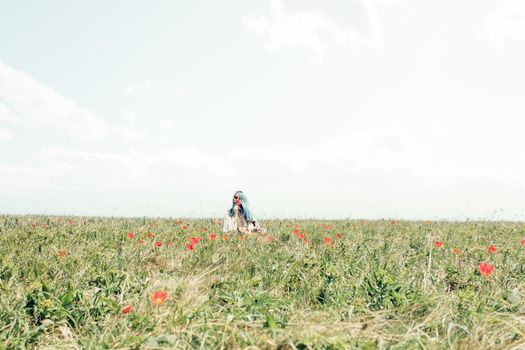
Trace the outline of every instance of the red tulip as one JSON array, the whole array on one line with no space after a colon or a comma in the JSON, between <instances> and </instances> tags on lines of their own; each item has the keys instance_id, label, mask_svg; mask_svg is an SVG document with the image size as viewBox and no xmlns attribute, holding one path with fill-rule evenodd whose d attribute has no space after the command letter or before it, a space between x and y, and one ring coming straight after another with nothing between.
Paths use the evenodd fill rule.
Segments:
<instances>
[{"instance_id":1,"label":"red tulip","mask_svg":"<svg viewBox=\"0 0 525 350\"><path fill-rule=\"evenodd\" d=\"M147 238L152 238L153 236L154 235L150 232L147 233Z\"/></svg>"},{"instance_id":2,"label":"red tulip","mask_svg":"<svg viewBox=\"0 0 525 350\"><path fill-rule=\"evenodd\" d=\"M208 232L208 228L203 228L203 232Z\"/></svg>"},{"instance_id":3,"label":"red tulip","mask_svg":"<svg viewBox=\"0 0 525 350\"><path fill-rule=\"evenodd\" d=\"M328 237L327 236L324 240L324 243L328 245L329 245L333 244L332 239Z\"/></svg>"},{"instance_id":4,"label":"red tulip","mask_svg":"<svg viewBox=\"0 0 525 350\"><path fill-rule=\"evenodd\" d=\"M178 221L179 224L182 224L183 223L182 219L179 218Z\"/></svg>"},{"instance_id":5,"label":"red tulip","mask_svg":"<svg viewBox=\"0 0 525 350\"><path fill-rule=\"evenodd\" d=\"M481 275L486 276L490 275L493 272L494 266L488 263L479 263L479 265L478 267L481 274Z\"/></svg>"},{"instance_id":6,"label":"red tulip","mask_svg":"<svg viewBox=\"0 0 525 350\"><path fill-rule=\"evenodd\" d=\"M461 253L461 250L458 248L454 248L453 247L452 252L457 255Z\"/></svg>"},{"instance_id":7,"label":"red tulip","mask_svg":"<svg viewBox=\"0 0 525 350\"><path fill-rule=\"evenodd\" d=\"M35 224L31 224L31 228L34 229L35 229L36 225Z\"/></svg>"},{"instance_id":8,"label":"red tulip","mask_svg":"<svg viewBox=\"0 0 525 350\"><path fill-rule=\"evenodd\" d=\"M293 232L293 234L297 236L299 234L299 230L297 229L296 228Z\"/></svg>"},{"instance_id":9,"label":"red tulip","mask_svg":"<svg viewBox=\"0 0 525 350\"><path fill-rule=\"evenodd\" d=\"M127 235L129 239L133 239L135 235L134 234L133 232L129 232Z\"/></svg>"},{"instance_id":10,"label":"red tulip","mask_svg":"<svg viewBox=\"0 0 525 350\"><path fill-rule=\"evenodd\" d=\"M228 240L228 236L226 234L222 236L223 240L227 241Z\"/></svg>"},{"instance_id":11,"label":"red tulip","mask_svg":"<svg viewBox=\"0 0 525 350\"><path fill-rule=\"evenodd\" d=\"M341 233L337 233L336 235L338 239L342 239L342 234Z\"/></svg>"},{"instance_id":12,"label":"red tulip","mask_svg":"<svg viewBox=\"0 0 525 350\"><path fill-rule=\"evenodd\" d=\"M72 219L68 219L67 222L67 224L72 225L74 223Z\"/></svg>"},{"instance_id":13,"label":"red tulip","mask_svg":"<svg viewBox=\"0 0 525 350\"><path fill-rule=\"evenodd\" d=\"M139 241L139 244L144 244L144 240L143 239L139 239L138 243Z\"/></svg>"},{"instance_id":14,"label":"red tulip","mask_svg":"<svg viewBox=\"0 0 525 350\"><path fill-rule=\"evenodd\" d=\"M439 241L435 241L434 244L436 248L440 248L443 244L443 242Z\"/></svg>"},{"instance_id":15,"label":"red tulip","mask_svg":"<svg viewBox=\"0 0 525 350\"><path fill-rule=\"evenodd\" d=\"M152 296L152 301L158 306L159 306L164 303L167 297L167 293L165 291L157 290Z\"/></svg>"},{"instance_id":16,"label":"red tulip","mask_svg":"<svg viewBox=\"0 0 525 350\"><path fill-rule=\"evenodd\" d=\"M328 229L328 225L323 225L323 229L326 230Z\"/></svg>"},{"instance_id":17,"label":"red tulip","mask_svg":"<svg viewBox=\"0 0 525 350\"><path fill-rule=\"evenodd\" d=\"M66 254L67 253L63 250L59 250L57 254L59 257L64 257Z\"/></svg>"},{"instance_id":18,"label":"red tulip","mask_svg":"<svg viewBox=\"0 0 525 350\"><path fill-rule=\"evenodd\" d=\"M268 236L268 240L270 243L273 239L272 236Z\"/></svg>"},{"instance_id":19,"label":"red tulip","mask_svg":"<svg viewBox=\"0 0 525 350\"><path fill-rule=\"evenodd\" d=\"M131 311L132 307L132 305L130 304L122 308L122 312L123 314L127 314Z\"/></svg>"},{"instance_id":20,"label":"red tulip","mask_svg":"<svg viewBox=\"0 0 525 350\"><path fill-rule=\"evenodd\" d=\"M392 220L391 223L393 225L394 225L398 222L396 220Z\"/></svg>"},{"instance_id":21,"label":"red tulip","mask_svg":"<svg viewBox=\"0 0 525 350\"><path fill-rule=\"evenodd\" d=\"M187 225L183 225L182 228L184 230L185 230L189 227Z\"/></svg>"},{"instance_id":22,"label":"red tulip","mask_svg":"<svg viewBox=\"0 0 525 350\"><path fill-rule=\"evenodd\" d=\"M304 234L300 234L299 233L298 238L303 239L304 239L305 235L304 237Z\"/></svg>"},{"instance_id":23,"label":"red tulip","mask_svg":"<svg viewBox=\"0 0 525 350\"><path fill-rule=\"evenodd\" d=\"M169 242L168 245L169 246L171 247L175 244L173 242Z\"/></svg>"},{"instance_id":24,"label":"red tulip","mask_svg":"<svg viewBox=\"0 0 525 350\"><path fill-rule=\"evenodd\" d=\"M525 239L521 240L521 245L524 246L525 246Z\"/></svg>"},{"instance_id":25,"label":"red tulip","mask_svg":"<svg viewBox=\"0 0 525 350\"><path fill-rule=\"evenodd\" d=\"M493 253L497 250L495 246L491 244L488 248L488 251L491 253Z\"/></svg>"},{"instance_id":26,"label":"red tulip","mask_svg":"<svg viewBox=\"0 0 525 350\"><path fill-rule=\"evenodd\" d=\"M211 240L215 240L217 236L217 235L212 233L212 234L209 235L209 237Z\"/></svg>"},{"instance_id":27,"label":"red tulip","mask_svg":"<svg viewBox=\"0 0 525 350\"><path fill-rule=\"evenodd\" d=\"M157 247L161 247L162 246L162 242L157 242L159 241L155 242L155 246Z\"/></svg>"},{"instance_id":28,"label":"red tulip","mask_svg":"<svg viewBox=\"0 0 525 350\"><path fill-rule=\"evenodd\" d=\"M194 248L195 247L191 244L187 244L186 247L186 248L188 251L192 251Z\"/></svg>"}]
</instances>

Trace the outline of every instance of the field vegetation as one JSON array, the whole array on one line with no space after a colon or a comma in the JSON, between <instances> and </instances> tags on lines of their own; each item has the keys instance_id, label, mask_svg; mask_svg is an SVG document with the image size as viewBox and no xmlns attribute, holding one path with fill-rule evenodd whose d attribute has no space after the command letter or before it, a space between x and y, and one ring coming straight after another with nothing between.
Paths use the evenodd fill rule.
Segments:
<instances>
[{"instance_id":1,"label":"field vegetation","mask_svg":"<svg viewBox=\"0 0 525 350\"><path fill-rule=\"evenodd\" d=\"M222 235L220 221L213 219L100 218L90 217L0 216L0 349L46 348L51 349L151 349L155 348L230 349L377 349L517 349L525 347L525 224L515 222L447 222L382 220L378 221L354 220L337 221L295 220L263 221L266 233L249 235Z\"/></svg>"}]
</instances>

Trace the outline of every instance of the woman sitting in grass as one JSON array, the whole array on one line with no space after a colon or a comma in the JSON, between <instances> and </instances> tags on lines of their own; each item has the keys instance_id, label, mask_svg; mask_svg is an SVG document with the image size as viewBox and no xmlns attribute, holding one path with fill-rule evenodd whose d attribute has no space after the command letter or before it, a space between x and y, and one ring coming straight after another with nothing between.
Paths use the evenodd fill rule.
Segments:
<instances>
[{"instance_id":1,"label":"woman sitting in grass","mask_svg":"<svg viewBox=\"0 0 525 350\"><path fill-rule=\"evenodd\" d=\"M236 232L240 233L257 232L262 232L264 231L253 217L250 209L248 200L245 194L241 190L234 193L232 207L227 212L223 221L223 232Z\"/></svg>"}]
</instances>

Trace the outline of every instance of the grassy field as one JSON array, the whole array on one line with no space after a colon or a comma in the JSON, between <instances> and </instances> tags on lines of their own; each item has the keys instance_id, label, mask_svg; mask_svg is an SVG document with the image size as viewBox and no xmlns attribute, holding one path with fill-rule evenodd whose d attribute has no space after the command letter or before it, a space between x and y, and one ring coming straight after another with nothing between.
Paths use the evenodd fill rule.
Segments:
<instances>
[{"instance_id":1,"label":"grassy field","mask_svg":"<svg viewBox=\"0 0 525 350\"><path fill-rule=\"evenodd\" d=\"M22 216L0 216L0 348L92 348L181 348L212 349L219 348L318 349L376 348L403 349L408 348L517 349L525 346L525 224L510 222L476 222L330 221L264 221L265 233L252 236L222 235L217 220L141 219Z\"/></svg>"}]
</instances>

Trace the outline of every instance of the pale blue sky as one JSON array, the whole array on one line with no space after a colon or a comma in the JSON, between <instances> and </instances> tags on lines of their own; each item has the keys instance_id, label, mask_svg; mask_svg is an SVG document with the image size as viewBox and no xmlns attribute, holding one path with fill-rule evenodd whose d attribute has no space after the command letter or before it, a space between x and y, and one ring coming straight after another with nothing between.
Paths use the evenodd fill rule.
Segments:
<instances>
[{"instance_id":1,"label":"pale blue sky","mask_svg":"<svg viewBox=\"0 0 525 350\"><path fill-rule=\"evenodd\" d=\"M525 66L525 2L493 0L430 1L410 0L354 0L338 1L274 0L214 2L210 1L93 1L84 3L65 1L0 1L0 213L34 213L80 215L165 216L223 216L236 189L245 190L258 217L335 218L463 219L468 218L525 220Z\"/></svg>"}]
</instances>

